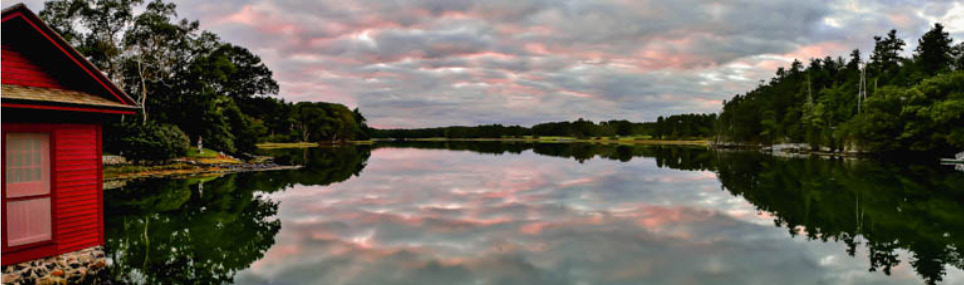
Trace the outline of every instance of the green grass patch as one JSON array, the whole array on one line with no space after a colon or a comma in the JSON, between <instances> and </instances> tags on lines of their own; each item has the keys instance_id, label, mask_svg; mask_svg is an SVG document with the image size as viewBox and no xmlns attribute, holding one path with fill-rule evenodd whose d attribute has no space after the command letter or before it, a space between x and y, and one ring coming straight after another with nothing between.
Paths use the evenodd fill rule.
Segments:
<instances>
[{"instance_id":1,"label":"green grass patch","mask_svg":"<svg viewBox=\"0 0 964 285\"><path fill-rule=\"evenodd\" d=\"M219 156L219 153L213 150L205 148L201 151L198 151L198 149L194 147L191 147L187 152L186 157L189 158L215 158Z\"/></svg>"},{"instance_id":2,"label":"green grass patch","mask_svg":"<svg viewBox=\"0 0 964 285\"><path fill-rule=\"evenodd\" d=\"M306 142L286 143L280 143L268 142L266 143L261 143L257 144L258 148L266 149L277 148L305 148L316 147L320 145L317 143Z\"/></svg>"},{"instance_id":3,"label":"green grass patch","mask_svg":"<svg viewBox=\"0 0 964 285\"><path fill-rule=\"evenodd\" d=\"M105 166L103 168L105 176L112 176L118 174L143 172L160 171L182 170L195 168L194 166L184 163L173 163L175 164L155 165L127 165Z\"/></svg>"}]
</instances>

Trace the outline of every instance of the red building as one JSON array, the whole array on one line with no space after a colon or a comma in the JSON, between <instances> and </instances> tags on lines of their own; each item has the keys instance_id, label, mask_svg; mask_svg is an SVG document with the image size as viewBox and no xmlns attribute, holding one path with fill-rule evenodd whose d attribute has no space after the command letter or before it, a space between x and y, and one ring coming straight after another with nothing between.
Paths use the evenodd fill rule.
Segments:
<instances>
[{"instance_id":1,"label":"red building","mask_svg":"<svg viewBox=\"0 0 964 285\"><path fill-rule=\"evenodd\" d=\"M2 10L2 55L0 59L0 106L2 110L2 210L2 262L4 266L99 246L104 243L101 147L101 123L123 114L136 114L137 108L133 100L116 86L62 38L22 4Z\"/></svg>"}]
</instances>

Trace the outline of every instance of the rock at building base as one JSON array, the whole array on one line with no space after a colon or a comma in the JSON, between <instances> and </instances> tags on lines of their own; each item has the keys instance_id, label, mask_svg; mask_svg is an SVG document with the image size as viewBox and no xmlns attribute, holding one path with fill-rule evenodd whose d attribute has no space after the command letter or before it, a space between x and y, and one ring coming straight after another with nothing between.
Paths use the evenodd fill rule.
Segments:
<instances>
[{"instance_id":1,"label":"rock at building base","mask_svg":"<svg viewBox=\"0 0 964 285\"><path fill-rule=\"evenodd\" d=\"M106 280L101 280L106 270L106 257L101 246L97 246L60 255L2 267L2 285L27 284L101 284Z\"/></svg>"}]
</instances>

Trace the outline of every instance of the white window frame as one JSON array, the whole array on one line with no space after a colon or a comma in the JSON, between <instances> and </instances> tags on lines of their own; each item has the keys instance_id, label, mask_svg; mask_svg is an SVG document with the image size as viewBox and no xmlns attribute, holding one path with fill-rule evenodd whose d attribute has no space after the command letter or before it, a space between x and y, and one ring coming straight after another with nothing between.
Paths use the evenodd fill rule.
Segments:
<instances>
[{"instance_id":1,"label":"white window frame","mask_svg":"<svg viewBox=\"0 0 964 285\"><path fill-rule=\"evenodd\" d=\"M51 182L52 163L51 150L51 135L47 133L39 133L12 132L5 133L4 144L4 184L5 188L3 200L4 227L6 231L3 240L5 247L23 247L50 242L54 239L53 218L53 200ZM11 233L23 229L34 234L20 236ZM12 222L12 219L19 216L22 220Z\"/></svg>"}]
</instances>

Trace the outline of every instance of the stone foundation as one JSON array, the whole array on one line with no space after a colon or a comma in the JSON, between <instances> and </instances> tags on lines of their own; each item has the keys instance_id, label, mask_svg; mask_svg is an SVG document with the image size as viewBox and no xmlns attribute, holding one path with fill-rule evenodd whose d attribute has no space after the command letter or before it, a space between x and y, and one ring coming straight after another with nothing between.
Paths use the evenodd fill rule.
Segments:
<instances>
[{"instance_id":1,"label":"stone foundation","mask_svg":"<svg viewBox=\"0 0 964 285\"><path fill-rule=\"evenodd\" d=\"M54 256L2 267L2 284L101 284L106 276L107 259L101 245L90 248Z\"/></svg>"}]
</instances>

